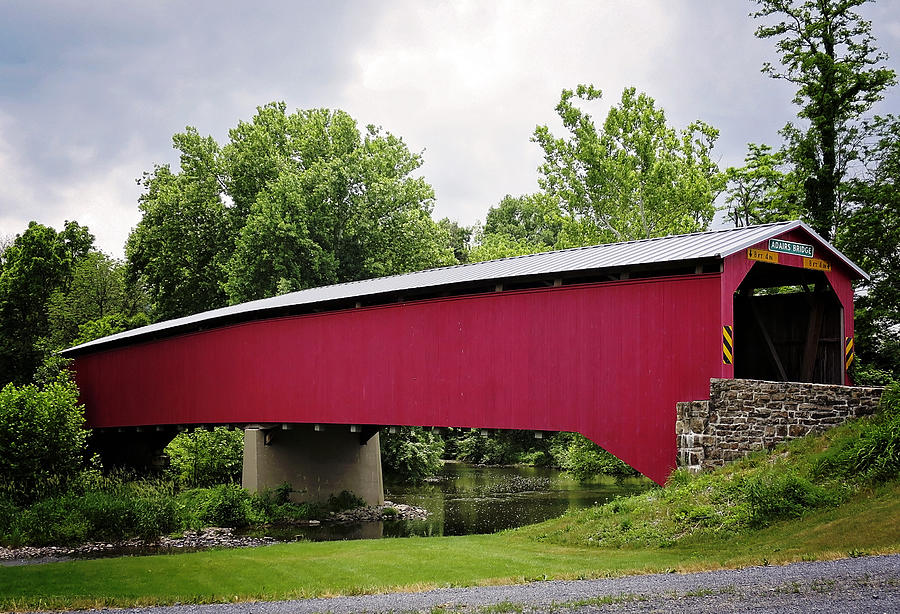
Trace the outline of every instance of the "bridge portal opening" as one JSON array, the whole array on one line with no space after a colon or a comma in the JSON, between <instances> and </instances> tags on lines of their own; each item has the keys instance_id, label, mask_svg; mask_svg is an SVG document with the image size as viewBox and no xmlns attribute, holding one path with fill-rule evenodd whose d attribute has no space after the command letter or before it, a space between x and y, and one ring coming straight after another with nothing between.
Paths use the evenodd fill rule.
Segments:
<instances>
[{"instance_id":1,"label":"bridge portal opening","mask_svg":"<svg viewBox=\"0 0 900 614\"><path fill-rule=\"evenodd\" d=\"M736 378L833 384L841 384L843 380L842 344L843 334L843 311L839 300L823 272L780 266L759 262L752 268L734 296L734 372Z\"/></svg>"}]
</instances>

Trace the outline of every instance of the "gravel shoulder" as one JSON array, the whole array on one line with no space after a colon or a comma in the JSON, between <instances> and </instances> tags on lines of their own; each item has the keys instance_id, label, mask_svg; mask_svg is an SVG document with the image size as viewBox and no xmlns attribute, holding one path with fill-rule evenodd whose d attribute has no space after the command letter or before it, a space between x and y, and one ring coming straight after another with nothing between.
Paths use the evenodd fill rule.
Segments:
<instances>
[{"instance_id":1,"label":"gravel shoulder","mask_svg":"<svg viewBox=\"0 0 900 614\"><path fill-rule=\"evenodd\" d=\"M292 601L129 609L116 612L156 614L230 614L234 613L277 614L420 612L463 612L484 613L515 612L690 612L694 614L758 611L781 613L827 611L831 613L900 612L900 554L773 566L684 574L657 574L593 580L536 582L522 585L443 589L414 593L400 593Z\"/></svg>"}]
</instances>

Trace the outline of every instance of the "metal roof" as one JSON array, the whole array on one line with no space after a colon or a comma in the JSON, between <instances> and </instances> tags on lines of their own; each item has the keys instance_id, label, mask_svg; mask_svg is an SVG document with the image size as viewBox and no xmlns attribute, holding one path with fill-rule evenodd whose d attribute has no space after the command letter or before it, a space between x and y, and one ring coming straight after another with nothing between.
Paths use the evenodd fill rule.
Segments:
<instances>
[{"instance_id":1,"label":"metal roof","mask_svg":"<svg viewBox=\"0 0 900 614\"><path fill-rule=\"evenodd\" d=\"M258 317L260 312L420 289L549 274L621 268L636 265L657 264L726 257L767 239L801 227L861 277L868 279L868 275L803 222L792 221L753 226L575 248L446 267L308 289L269 298L252 301L157 323L105 337L63 351L73 354L130 339L137 341L144 337L151 337L206 325L214 325L216 321Z\"/></svg>"}]
</instances>

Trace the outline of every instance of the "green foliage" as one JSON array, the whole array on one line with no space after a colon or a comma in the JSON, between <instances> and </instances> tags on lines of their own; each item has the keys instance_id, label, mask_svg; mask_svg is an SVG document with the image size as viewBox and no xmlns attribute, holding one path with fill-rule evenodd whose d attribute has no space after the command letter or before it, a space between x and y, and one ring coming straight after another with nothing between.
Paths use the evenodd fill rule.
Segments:
<instances>
[{"instance_id":1,"label":"green foliage","mask_svg":"<svg viewBox=\"0 0 900 614\"><path fill-rule=\"evenodd\" d=\"M258 514L260 507L253 504L254 497L247 491L236 484L220 484L211 488L190 490L181 494L178 499L188 526L195 528L211 526L240 528L265 519Z\"/></svg>"},{"instance_id":2,"label":"green foliage","mask_svg":"<svg viewBox=\"0 0 900 614\"><path fill-rule=\"evenodd\" d=\"M458 222L452 221L448 218L443 218L436 223L447 236L448 244L456 260L461 264L468 262L468 256L473 233L473 229L470 227L460 226Z\"/></svg>"},{"instance_id":3,"label":"green foliage","mask_svg":"<svg viewBox=\"0 0 900 614\"><path fill-rule=\"evenodd\" d=\"M739 168L733 167L727 169L725 176L727 186L726 190L725 209L729 218L736 227L795 219L801 215L800 203L802 199L802 185L798 184L795 173L787 167L787 154L784 150L773 153L770 146L750 143L744 166Z\"/></svg>"},{"instance_id":4,"label":"green foliage","mask_svg":"<svg viewBox=\"0 0 900 614\"><path fill-rule=\"evenodd\" d=\"M64 375L42 387L33 385L17 386L8 383L0 392L0 495L4 494L16 501L27 502L64 488L84 467L85 444L88 433L83 427L84 419L82 406L78 404L78 390L74 383Z\"/></svg>"},{"instance_id":5,"label":"green foliage","mask_svg":"<svg viewBox=\"0 0 900 614\"><path fill-rule=\"evenodd\" d=\"M216 427L211 430L200 428L178 434L165 449L170 461L170 466L174 477L179 484L187 488L208 487L220 484L239 482L241 476L243 457L243 431L224 427Z\"/></svg>"},{"instance_id":6,"label":"green foliage","mask_svg":"<svg viewBox=\"0 0 900 614\"><path fill-rule=\"evenodd\" d=\"M857 355L866 368L878 370L886 373L872 383L885 383L890 379L900 379L900 292L900 182L900 119L894 117L877 118L867 126L872 139L862 148L862 157L868 164L865 172L847 183L847 198L852 204L852 213L836 238L841 249L871 275L871 280L862 282L855 299L855 330Z\"/></svg>"},{"instance_id":7,"label":"green foliage","mask_svg":"<svg viewBox=\"0 0 900 614\"><path fill-rule=\"evenodd\" d=\"M844 439L829 449L818 461L812 473L818 477L833 476L875 483L897 479L900 474L900 384L895 383L886 390L882 402L882 411L870 420L857 437Z\"/></svg>"},{"instance_id":8,"label":"green foliage","mask_svg":"<svg viewBox=\"0 0 900 614\"><path fill-rule=\"evenodd\" d=\"M475 464L498 465L511 464L517 459L516 450L505 433L499 432L492 434L488 434L482 431L478 431L473 429L463 434L456 442L457 458L462 461Z\"/></svg>"},{"instance_id":9,"label":"green foliage","mask_svg":"<svg viewBox=\"0 0 900 614\"><path fill-rule=\"evenodd\" d=\"M543 148L545 158L539 182L544 191L562 202L565 222L560 232L559 246L572 246L639 239L705 230L715 213L714 201L723 186L723 177L710 154L719 132L699 120L680 131L668 126L664 111L658 108L652 98L631 88L625 89L618 105L612 107L599 130L590 116L575 105L575 98L587 103L601 97L601 91L589 85L580 85L574 90L564 90L556 109L569 134L568 138L555 138L547 126L538 126L532 139Z\"/></svg>"},{"instance_id":10,"label":"green foliage","mask_svg":"<svg viewBox=\"0 0 900 614\"><path fill-rule=\"evenodd\" d=\"M521 529L522 533L535 535L538 540L570 545L670 547L686 540L706 544L718 536L725 543L736 535L787 519L802 517L812 511L841 504L858 493L871 491L873 485L896 484L900 474L898 439L900 435L900 388L893 387L884 398L882 411L873 417L853 421L820 435L810 436L781 445L771 452L758 452L716 471L694 475L684 470L674 471L665 487L568 514L560 519Z\"/></svg>"},{"instance_id":11,"label":"green foliage","mask_svg":"<svg viewBox=\"0 0 900 614\"><path fill-rule=\"evenodd\" d=\"M141 220L129 236L126 247L128 282L147 288L154 318L163 320L226 305L226 296L221 284L224 278L225 265L232 249L235 233L233 216L224 203L219 148L211 137L202 137L191 127L173 137L174 147L180 151L180 173L174 173L168 165L154 167L153 173L145 173L143 181L144 192L140 198Z\"/></svg>"},{"instance_id":12,"label":"green foliage","mask_svg":"<svg viewBox=\"0 0 900 614\"><path fill-rule=\"evenodd\" d=\"M803 204L812 226L828 240L844 222L844 210L841 198L841 185L847 175L848 163L859 157L855 147L862 136L855 122L881 98L884 90L895 83L895 71L880 65L888 56L877 50L871 31L871 23L863 19L855 10L869 0L806 0L801 2L778 0L756 0L759 9L752 15L759 19L775 18L775 23L758 26L756 37L775 39L781 67L766 63L762 70L774 78L786 80L798 87L793 102L799 106L798 116L810 124L805 132L789 124L783 132L788 142L788 150L805 191Z\"/></svg>"},{"instance_id":13,"label":"green foliage","mask_svg":"<svg viewBox=\"0 0 900 614\"><path fill-rule=\"evenodd\" d=\"M142 311L130 317L120 313L113 313L94 320L90 320L79 324L77 334L71 342L73 346L121 332L150 324L149 316Z\"/></svg>"},{"instance_id":14,"label":"green foliage","mask_svg":"<svg viewBox=\"0 0 900 614\"><path fill-rule=\"evenodd\" d=\"M337 512L355 509L361 507L365 507L367 504L365 500L359 497L350 491L344 490L337 495L331 495L328 500L327 505L328 509L333 512Z\"/></svg>"},{"instance_id":15,"label":"green foliage","mask_svg":"<svg viewBox=\"0 0 900 614\"><path fill-rule=\"evenodd\" d=\"M64 348L92 334L95 330L107 334L103 327L105 323L123 330L146 323L146 300L142 292L125 284L125 265L98 251L90 251L74 263L71 281L66 287L58 288L51 296L48 303L48 334L51 346L54 350ZM105 335L97 335L89 340ZM98 321L104 324L95 325Z\"/></svg>"},{"instance_id":16,"label":"green foliage","mask_svg":"<svg viewBox=\"0 0 900 614\"><path fill-rule=\"evenodd\" d=\"M558 466L567 471L580 482L586 482L599 475L607 475L619 477L636 476L638 472L599 446L582 435L575 433L561 433L555 436L551 448L551 452Z\"/></svg>"},{"instance_id":17,"label":"green foliage","mask_svg":"<svg viewBox=\"0 0 900 614\"><path fill-rule=\"evenodd\" d=\"M0 542L13 545L72 545L94 540L118 540L134 537L149 539L173 532L181 526L178 509L171 491L156 484L140 482L131 484L117 483L108 490L91 490L81 493L73 491L43 499L30 506L15 509L15 514L11 516L0 514ZM5 506L0 500L0 511Z\"/></svg>"},{"instance_id":18,"label":"green foliage","mask_svg":"<svg viewBox=\"0 0 900 614\"><path fill-rule=\"evenodd\" d=\"M392 476L401 480L415 482L436 474L441 467L441 457L444 451L444 443L440 436L431 431L427 431L419 427L399 427L396 433L382 431L379 436L380 440L382 465L385 471Z\"/></svg>"},{"instance_id":19,"label":"green foliage","mask_svg":"<svg viewBox=\"0 0 900 614\"><path fill-rule=\"evenodd\" d=\"M0 386L10 382L21 384L27 383L46 355L47 344L40 341L48 335L48 305L50 298L55 291L68 285L76 262L90 250L94 238L86 228L74 222L66 222L63 230L58 233L52 228L31 221L25 232L20 235L0 254L0 314L0 330L5 331L0 337Z\"/></svg>"},{"instance_id":20,"label":"green foliage","mask_svg":"<svg viewBox=\"0 0 900 614\"><path fill-rule=\"evenodd\" d=\"M807 479L789 471L771 471L754 475L740 484L739 499L746 503L748 512L747 521L750 527L765 526L775 520L799 517L809 510L825 505L839 502L824 488L814 484Z\"/></svg>"},{"instance_id":21,"label":"green foliage","mask_svg":"<svg viewBox=\"0 0 900 614\"><path fill-rule=\"evenodd\" d=\"M552 247L557 244L559 235L564 225L559 200L546 194L538 194L515 197L508 195L504 197L498 205L488 210L483 231L485 235L503 235L515 241L537 246Z\"/></svg>"},{"instance_id":22,"label":"green foliage","mask_svg":"<svg viewBox=\"0 0 900 614\"><path fill-rule=\"evenodd\" d=\"M260 106L250 122L240 122L223 148L191 127L172 139L182 155L179 172L160 165L145 176L140 208L144 216L128 240L127 252L130 276L148 287L155 319L169 318L318 285L362 279L455 263L448 230L432 221L433 190L421 177L412 176L422 163L421 156L411 153L401 139L370 125L362 135L354 119L343 111L301 110L289 115L283 102Z\"/></svg>"}]
</instances>

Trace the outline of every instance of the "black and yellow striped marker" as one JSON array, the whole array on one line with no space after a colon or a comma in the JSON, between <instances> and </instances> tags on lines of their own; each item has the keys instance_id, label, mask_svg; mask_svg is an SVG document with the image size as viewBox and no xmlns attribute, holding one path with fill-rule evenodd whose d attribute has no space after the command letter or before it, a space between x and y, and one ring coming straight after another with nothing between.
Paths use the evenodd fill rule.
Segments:
<instances>
[{"instance_id":1,"label":"black and yellow striped marker","mask_svg":"<svg viewBox=\"0 0 900 614\"><path fill-rule=\"evenodd\" d=\"M723 364L728 365L733 364L733 327L725 324L723 327Z\"/></svg>"},{"instance_id":2,"label":"black and yellow striped marker","mask_svg":"<svg viewBox=\"0 0 900 614\"><path fill-rule=\"evenodd\" d=\"M845 337L845 368L849 370L854 360L855 356L853 337Z\"/></svg>"}]
</instances>

